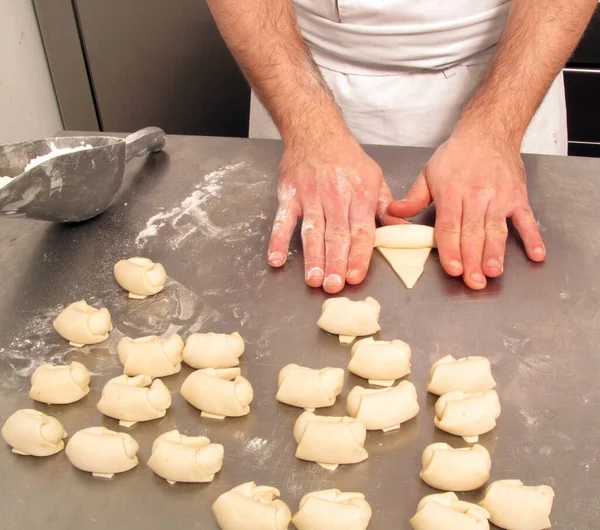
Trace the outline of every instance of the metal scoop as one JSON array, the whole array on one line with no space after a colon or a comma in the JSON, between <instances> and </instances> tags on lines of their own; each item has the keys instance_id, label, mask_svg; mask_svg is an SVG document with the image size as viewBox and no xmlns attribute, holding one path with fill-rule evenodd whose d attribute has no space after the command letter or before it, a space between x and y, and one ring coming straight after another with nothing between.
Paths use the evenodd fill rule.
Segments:
<instances>
[{"instance_id":1,"label":"metal scoop","mask_svg":"<svg viewBox=\"0 0 600 530\"><path fill-rule=\"evenodd\" d=\"M0 190L0 215L22 216L42 220L62 222L75 222L87 220L100 214L107 208L117 194L123 180L125 164L135 157L162 150L166 142L165 132L157 127L149 127L129 135L125 139L103 136L59 137L0 146L0 176L17 177ZM53 146L57 149L82 147L90 144L93 148L57 155L25 171L26 166L35 158L51 153Z\"/></svg>"}]
</instances>

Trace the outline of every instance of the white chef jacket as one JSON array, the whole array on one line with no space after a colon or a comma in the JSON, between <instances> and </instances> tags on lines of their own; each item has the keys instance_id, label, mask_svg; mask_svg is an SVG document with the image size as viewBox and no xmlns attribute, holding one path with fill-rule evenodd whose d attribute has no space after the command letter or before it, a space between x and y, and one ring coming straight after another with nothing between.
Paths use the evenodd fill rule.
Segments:
<instances>
[{"instance_id":1,"label":"white chef jacket","mask_svg":"<svg viewBox=\"0 0 600 530\"><path fill-rule=\"evenodd\" d=\"M303 37L343 113L346 124L360 143L437 147L449 136L465 104L483 75L500 39L510 7L510 0L294 0L296 12ZM529 127L522 145L523 152L567 154L567 129L563 78L561 73L554 82ZM251 100L250 137L279 138L279 133L265 110L253 94Z\"/></svg>"}]
</instances>

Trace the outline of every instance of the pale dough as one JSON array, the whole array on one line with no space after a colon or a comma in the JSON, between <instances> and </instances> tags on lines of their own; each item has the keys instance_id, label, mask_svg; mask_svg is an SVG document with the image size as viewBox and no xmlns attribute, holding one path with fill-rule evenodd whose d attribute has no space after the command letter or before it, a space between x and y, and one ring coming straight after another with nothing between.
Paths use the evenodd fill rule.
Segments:
<instances>
[{"instance_id":1,"label":"pale dough","mask_svg":"<svg viewBox=\"0 0 600 530\"><path fill-rule=\"evenodd\" d=\"M296 364L288 364L280 371L278 379L278 391L275 399L283 403L313 411L317 408L333 406L344 385L344 369L328 367L318 370L300 366Z\"/></svg>"},{"instance_id":2,"label":"pale dough","mask_svg":"<svg viewBox=\"0 0 600 530\"><path fill-rule=\"evenodd\" d=\"M431 249L436 247L434 229L428 226L412 224L403 224L401 225L392 225L378 228L376 232L375 245L408 289L412 289L424 271L425 264L430 254Z\"/></svg>"},{"instance_id":3,"label":"pale dough","mask_svg":"<svg viewBox=\"0 0 600 530\"><path fill-rule=\"evenodd\" d=\"M291 513L287 505L279 499L280 493L278 489L268 486L258 486L253 482L249 482L234 488L218 497L212 507L213 513L221 530L287 530L291 519Z\"/></svg>"},{"instance_id":4,"label":"pale dough","mask_svg":"<svg viewBox=\"0 0 600 530\"><path fill-rule=\"evenodd\" d=\"M105 341L108 337L113 328L109 311L105 308L97 309L88 305L85 301L81 300L71 304L60 313L53 323L54 329L73 346L78 347L91 344L96 344Z\"/></svg>"},{"instance_id":5,"label":"pale dough","mask_svg":"<svg viewBox=\"0 0 600 530\"><path fill-rule=\"evenodd\" d=\"M398 225L392 225L376 228L375 247L390 248L416 249L427 248L436 248L436 244L434 232L434 228L429 226L414 224L402 224Z\"/></svg>"},{"instance_id":6,"label":"pale dough","mask_svg":"<svg viewBox=\"0 0 600 530\"><path fill-rule=\"evenodd\" d=\"M411 369L411 350L408 344L398 339L391 341L376 341L371 337L356 342L352 348L350 361L348 367L349 371L368 380L369 384L381 386L391 386L395 381L409 374Z\"/></svg>"},{"instance_id":7,"label":"pale dough","mask_svg":"<svg viewBox=\"0 0 600 530\"><path fill-rule=\"evenodd\" d=\"M101 398L97 405L97 410L107 416L120 420L120 425L129 427L138 422L152 420L164 417L167 410L171 405L171 394L160 378L153 381L150 376L140 375L133 377L122 375L108 381L103 389Z\"/></svg>"},{"instance_id":8,"label":"pale dough","mask_svg":"<svg viewBox=\"0 0 600 530\"><path fill-rule=\"evenodd\" d=\"M12 448L12 453L42 457L54 455L64 449L63 441L67 434L60 422L54 418L43 413L32 409L22 409L12 414L3 425L1 433L3 438Z\"/></svg>"},{"instance_id":9,"label":"pale dough","mask_svg":"<svg viewBox=\"0 0 600 530\"><path fill-rule=\"evenodd\" d=\"M424 272L424 268L432 248L406 249L386 248L378 247L379 251L390 265L394 271L404 284L407 289L412 289L416 284L418 280Z\"/></svg>"},{"instance_id":10,"label":"pale dough","mask_svg":"<svg viewBox=\"0 0 600 530\"><path fill-rule=\"evenodd\" d=\"M81 363L75 361L68 365L55 365L47 363L40 366L33 373L31 379L31 388L29 393L29 397L36 401L48 404L67 404L75 402L86 396L90 391L90 374L87 368Z\"/></svg>"},{"instance_id":11,"label":"pale dough","mask_svg":"<svg viewBox=\"0 0 600 530\"><path fill-rule=\"evenodd\" d=\"M317 416L307 411L300 415L294 426L293 434L298 445L295 456L300 459L315 462L326 469L335 470L339 464L352 464L360 462L368 458L368 454L364 447L366 436L366 427L361 421L350 417Z\"/></svg>"},{"instance_id":12,"label":"pale dough","mask_svg":"<svg viewBox=\"0 0 600 530\"><path fill-rule=\"evenodd\" d=\"M227 334L209 332L211 333L195 333L188 336L183 353L183 361L190 366L197 369L210 368L227 368L234 367L239 365L239 357L244 353L245 347L244 340L238 332Z\"/></svg>"},{"instance_id":13,"label":"pale dough","mask_svg":"<svg viewBox=\"0 0 600 530\"><path fill-rule=\"evenodd\" d=\"M249 405L253 398L253 389L248 380L239 375L239 368L217 370L210 368L196 371L188 375L181 388L181 395L193 406L202 411L202 416L211 417L217 419L222 419L226 417L240 417L248 414L250 410ZM229 380L234 377L233 381Z\"/></svg>"},{"instance_id":14,"label":"pale dough","mask_svg":"<svg viewBox=\"0 0 600 530\"><path fill-rule=\"evenodd\" d=\"M415 386L410 381L404 381L394 387L379 389L366 389L356 385L349 394L347 400L347 410L349 415L362 421L368 430L381 430L385 432L400 428L401 424L415 417L419 410Z\"/></svg>"},{"instance_id":15,"label":"pale dough","mask_svg":"<svg viewBox=\"0 0 600 530\"><path fill-rule=\"evenodd\" d=\"M372 510L363 493L341 492L338 488L307 493L300 501L299 511L293 516L292 521L297 530L366 530L372 515Z\"/></svg>"},{"instance_id":16,"label":"pale dough","mask_svg":"<svg viewBox=\"0 0 600 530\"><path fill-rule=\"evenodd\" d=\"M456 359L450 355L446 355L434 363L430 372L430 378L427 389L431 393L439 395L454 391L459 391L470 393L485 392L494 388L496 383L491 373L491 365L487 358L479 356L472 356L464 358Z\"/></svg>"},{"instance_id":17,"label":"pale dough","mask_svg":"<svg viewBox=\"0 0 600 530\"><path fill-rule=\"evenodd\" d=\"M462 437L467 443L476 443L479 435L492 431L496 424L496 419L500 416L501 410L498 395L493 389L486 392L476 393L450 392L441 396L437 401L435 406L436 414L434 421L436 426L442 430Z\"/></svg>"},{"instance_id":18,"label":"pale dough","mask_svg":"<svg viewBox=\"0 0 600 530\"><path fill-rule=\"evenodd\" d=\"M138 465L137 452L140 446L131 436L125 433L115 432L100 426L83 429L75 433L68 442L65 453L72 465L83 471L90 472L95 476L110 478L115 474L127 471Z\"/></svg>"},{"instance_id":19,"label":"pale dough","mask_svg":"<svg viewBox=\"0 0 600 530\"><path fill-rule=\"evenodd\" d=\"M139 257L133 257L126 260L121 260L116 263L114 267L114 275L117 282L120 286L129 292L129 297L136 299L143 299L148 296L157 294L164 289L167 277L164 267L159 263L155 263L150 259Z\"/></svg>"},{"instance_id":20,"label":"pale dough","mask_svg":"<svg viewBox=\"0 0 600 530\"><path fill-rule=\"evenodd\" d=\"M172 484L177 482L196 483L211 482L217 472L221 470L224 454L224 449L222 445L210 442L208 438L202 436L190 437L180 434L176 429L160 435L153 443L151 456L147 463L152 471Z\"/></svg>"},{"instance_id":21,"label":"pale dough","mask_svg":"<svg viewBox=\"0 0 600 530\"><path fill-rule=\"evenodd\" d=\"M551 527L550 515L552 508L554 496L554 490L548 485L526 486L519 480L499 480L489 485L485 493L484 499L478 504L490 513L490 521L497 526L506 530L543 530Z\"/></svg>"},{"instance_id":22,"label":"pale dough","mask_svg":"<svg viewBox=\"0 0 600 530\"><path fill-rule=\"evenodd\" d=\"M175 374L181 370L182 354L184 346L183 341L179 335L175 334L163 340L156 336L150 336L133 339L124 336L118 344L117 350L120 361L124 367L124 374L129 376L146 375L153 377L162 377Z\"/></svg>"},{"instance_id":23,"label":"pale dough","mask_svg":"<svg viewBox=\"0 0 600 530\"><path fill-rule=\"evenodd\" d=\"M489 530L489 513L478 505L459 500L456 494L452 492L429 495L420 500L416 513L410 521L413 530Z\"/></svg>"},{"instance_id":24,"label":"pale dough","mask_svg":"<svg viewBox=\"0 0 600 530\"><path fill-rule=\"evenodd\" d=\"M345 297L327 299L323 304L321 316L317 323L320 328L328 332L339 336L340 343L350 343L358 336L362 336L371 335L379 331L381 328L378 322L381 306L375 299L368 297L363 301L353 301Z\"/></svg>"},{"instance_id":25,"label":"pale dough","mask_svg":"<svg viewBox=\"0 0 600 530\"><path fill-rule=\"evenodd\" d=\"M486 483L490 476L491 458L486 448L478 444L465 448L453 448L445 443L435 443L428 446L422 454L422 470L419 476L431 487L441 490L463 492L478 489Z\"/></svg>"}]
</instances>

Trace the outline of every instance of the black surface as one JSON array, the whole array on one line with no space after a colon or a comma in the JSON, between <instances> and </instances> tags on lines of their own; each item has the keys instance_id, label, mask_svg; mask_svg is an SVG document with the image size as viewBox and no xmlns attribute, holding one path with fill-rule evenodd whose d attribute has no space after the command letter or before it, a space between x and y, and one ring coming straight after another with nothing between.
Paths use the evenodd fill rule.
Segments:
<instances>
[{"instance_id":1,"label":"black surface","mask_svg":"<svg viewBox=\"0 0 600 530\"><path fill-rule=\"evenodd\" d=\"M585 32L583 37L576 50L569 61L569 66L593 66L600 67L600 8L597 8L588 27Z\"/></svg>"},{"instance_id":2,"label":"black surface","mask_svg":"<svg viewBox=\"0 0 600 530\"><path fill-rule=\"evenodd\" d=\"M597 118L600 114L600 70L580 72L576 71L564 71L567 109L569 141L600 142L600 122Z\"/></svg>"},{"instance_id":3,"label":"black surface","mask_svg":"<svg viewBox=\"0 0 600 530\"><path fill-rule=\"evenodd\" d=\"M183 134L231 136L247 136L249 109L249 88L221 37L205 2L198 0L180 0L168 2L161 0L107 0L100 2L93 0L75 0L77 11L102 129L114 131L131 131L150 125L160 126L169 134Z\"/></svg>"}]
</instances>

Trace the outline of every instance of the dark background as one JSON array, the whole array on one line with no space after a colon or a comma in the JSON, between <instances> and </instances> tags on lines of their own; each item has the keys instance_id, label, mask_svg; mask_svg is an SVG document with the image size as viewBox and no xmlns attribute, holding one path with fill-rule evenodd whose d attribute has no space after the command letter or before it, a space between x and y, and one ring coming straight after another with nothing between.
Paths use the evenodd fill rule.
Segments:
<instances>
[{"instance_id":1,"label":"dark background","mask_svg":"<svg viewBox=\"0 0 600 530\"><path fill-rule=\"evenodd\" d=\"M200 0L127 0L52 0L34 0L64 125L67 130L128 132L153 124L172 134L247 137L250 89L223 41L205 3ZM580 45L565 70L570 155L600 156L600 131L598 95L600 91L600 15L597 11Z\"/></svg>"}]
</instances>

